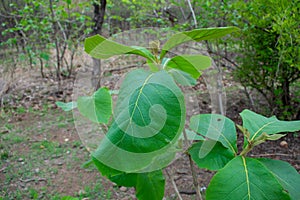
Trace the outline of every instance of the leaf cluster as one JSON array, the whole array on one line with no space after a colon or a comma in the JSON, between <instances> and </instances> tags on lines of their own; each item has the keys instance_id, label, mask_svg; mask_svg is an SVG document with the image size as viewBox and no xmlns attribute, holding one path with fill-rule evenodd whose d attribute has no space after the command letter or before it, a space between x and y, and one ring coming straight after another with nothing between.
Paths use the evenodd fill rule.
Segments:
<instances>
[{"instance_id":1,"label":"leaf cluster","mask_svg":"<svg viewBox=\"0 0 300 200\"><path fill-rule=\"evenodd\" d=\"M284 132L294 132L300 130L300 121L280 121L275 116L268 118L255 113L249 110L244 110L241 114L243 122L242 126L237 126L244 135L244 143L243 150L239 153L237 150L237 135L235 125L231 120L221 115L215 114L202 114L192 117L189 128L207 139L205 139L193 144L189 151L192 158L199 167L218 171L211 181L206 192L206 199L221 199L225 197L232 199L297 199L300 197L300 192L294 189L300 187L300 177L296 170L289 164L282 161L263 158L253 158L247 157L247 154L256 146L268 140L277 140L286 135L278 134Z\"/></svg>"}]
</instances>

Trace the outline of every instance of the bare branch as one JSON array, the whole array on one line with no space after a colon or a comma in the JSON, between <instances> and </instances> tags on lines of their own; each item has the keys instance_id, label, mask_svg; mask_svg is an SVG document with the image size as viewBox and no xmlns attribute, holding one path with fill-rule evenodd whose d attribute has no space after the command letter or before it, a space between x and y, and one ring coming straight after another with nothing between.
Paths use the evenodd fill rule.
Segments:
<instances>
[{"instance_id":1,"label":"bare branch","mask_svg":"<svg viewBox=\"0 0 300 200\"><path fill-rule=\"evenodd\" d=\"M189 7L191 11L194 22L194 26L196 29L198 25L197 24L197 20L192 6L190 0L187 0Z\"/></svg>"},{"instance_id":2,"label":"bare branch","mask_svg":"<svg viewBox=\"0 0 300 200\"><path fill-rule=\"evenodd\" d=\"M189 162L190 166L193 179L193 184L195 188L197 194L196 199L199 200L203 200L202 197L199 185L197 179L196 173L194 168L194 164L193 162L190 154L187 154L189 159ZM188 146L189 143L188 142L187 136L185 131L183 131L184 138L185 142Z\"/></svg>"},{"instance_id":3,"label":"bare branch","mask_svg":"<svg viewBox=\"0 0 300 200\"><path fill-rule=\"evenodd\" d=\"M181 196L176 184L173 177L173 173L171 176L167 170L166 171L166 172L171 181L175 191L179 199L179 200L183 200L183 198Z\"/></svg>"},{"instance_id":4,"label":"bare branch","mask_svg":"<svg viewBox=\"0 0 300 200\"><path fill-rule=\"evenodd\" d=\"M19 179L20 181L26 183L36 181L43 181L47 182L47 179L43 178L36 178L34 179L33 177L32 179L28 179L22 180L24 179Z\"/></svg>"}]
</instances>

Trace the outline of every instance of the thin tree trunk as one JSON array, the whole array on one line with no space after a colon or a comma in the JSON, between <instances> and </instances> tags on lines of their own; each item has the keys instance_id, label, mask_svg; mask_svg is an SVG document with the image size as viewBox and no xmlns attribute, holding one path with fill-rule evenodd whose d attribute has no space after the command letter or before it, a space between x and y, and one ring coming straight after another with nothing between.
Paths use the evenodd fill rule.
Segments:
<instances>
[{"instance_id":1,"label":"thin tree trunk","mask_svg":"<svg viewBox=\"0 0 300 200\"><path fill-rule=\"evenodd\" d=\"M39 58L40 62L40 72L42 76L42 78L45 78L44 69L43 71L44 67L43 66L43 62L42 58Z\"/></svg>"},{"instance_id":2,"label":"thin tree trunk","mask_svg":"<svg viewBox=\"0 0 300 200\"><path fill-rule=\"evenodd\" d=\"M50 11L51 13L51 17L53 25L54 38L56 53L57 64L56 73L57 78L60 84L61 77L60 76L61 68L61 64L60 53L58 37L57 35L58 31L58 25L55 18L55 14L53 8L53 0L49 0Z\"/></svg>"},{"instance_id":3,"label":"thin tree trunk","mask_svg":"<svg viewBox=\"0 0 300 200\"><path fill-rule=\"evenodd\" d=\"M285 116L283 117L288 119L292 116L289 116L289 113L293 113L291 109L291 104L290 87L290 83L288 79L286 78L283 82L281 87L282 91L281 102L282 100L282 105L280 109L280 115Z\"/></svg>"},{"instance_id":4,"label":"thin tree trunk","mask_svg":"<svg viewBox=\"0 0 300 200\"><path fill-rule=\"evenodd\" d=\"M282 100L284 106L290 106L290 102L291 104L290 99L291 99L290 96L290 83L288 79L285 79L283 83L282 88L283 93Z\"/></svg>"},{"instance_id":5,"label":"thin tree trunk","mask_svg":"<svg viewBox=\"0 0 300 200\"><path fill-rule=\"evenodd\" d=\"M93 58L93 63L92 80L92 85L95 91L99 88L101 87L101 76L102 70L101 65L101 61L102 60L98 59Z\"/></svg>"},{"instance_id":6,"label":"thin tree trunk","mask_svg":"<svg viewBox=\"0 0 300 200\"><path fill-rule=\"evenodd\" d=\"M100 34L101 34L102 28L103 22L104 24L104 20L106 5L106 0L99 0L99 2L96 2L93 4L94 8L94 20L93 35ZM102 73L101 64L101 60L93 58L93 63L92 82L92 86L94 87L95 91L99 88L101 87L101 71Z\"/></svg>"},{"instance_id":7,"label":"thin tree trunk","mask_svg":"<svg viewBox=\"0 0 300 200\"><path fill-rule=\"evenodd\" d=\"M191 0L187 0L187 2L189 6L193 19L194 22L194 26L196 29L198 25L197 22L196 16L192 5L190 1Z\"/></svg>"}]
</instances>

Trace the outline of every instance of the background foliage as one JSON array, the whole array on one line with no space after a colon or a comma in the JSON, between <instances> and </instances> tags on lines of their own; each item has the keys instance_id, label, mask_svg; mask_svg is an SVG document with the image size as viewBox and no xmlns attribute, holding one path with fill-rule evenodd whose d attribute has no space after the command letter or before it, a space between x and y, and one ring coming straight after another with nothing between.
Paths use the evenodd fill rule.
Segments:
<instances>
[{"instance_id":1,"label":"background foliage","mask_svg":"<svg viewBox=\"0 0 300 200\"><path fill-rule=\"evenodd\" d=\"M292 84L300 79L300 44L299 13L300 5L295 1L290 1L261 0L257 1L251 1L246 4L239 2L234 4L235 14L231 17L235 20L234 23L242 28L241 40L237 44L239 45L236 51L240 55L237 61L239 64L236 71L236 74L242 84L252 87L258 90L266 99L272 112L283 117L290 117L294 115L297 107L295 103L299 100L297 96L293 95L291 89Z\"/></svg>"},{"instance_id":2,"label":"background foliage","mask_svg":"<svg viewBox=\"0 0 300 200\"><path fill-rule=\"evenodd\" d=\"M299 112L299 93L292 88L299 83L300 72L299 57L300 52L299 43L299 3L295 0L270 0L238 1L226 0L221 1L213 0L191 0L191 7L184 0L162 0L146 1L126 0L116 1L106 0L106 9L102 31L103 35L108 36L123 31L143 27L161 27L178 31L189 30L193 28L216 27L234 25L242 29L241 34L230 40L217 41L206 44L209 52L220 64L230 69L235 69L236 78L242 83L244 87L254 88L265 98L269 106L269 113L278 115L284 118L295 118ZM92 6L101 2L96 0L85 1L77 0L10 0L0 2L1 26L0 30L1 34L0 42L2 62L12 71L16 69L20 62L32 68L36 67L40 69L41 75L45 76L45 68L59 79L63 76L71 76L74 70L73 59L81 48L83 39L92 32L94 11Z\"/></svg>"},{"instance_id":3,"label":"background foliage","mask_svg":"<svg viewBox=\"0 0 300 200\"><path fill-rule=\"evenodd\" d=\"M50 68L54 68L58 79L62 75L70 76L73 70L73 60L79 45L91 30L91 18L88 14L91 9L89 2L73 2L70 0L57 1L59 0L35 0L33 1L26 0L22 1L1 1L2 28L1 33L3 37L1 41L2 52L6 57L10 58L11 53L16 54L13 61L20 60L29 64L31 68L36 66L40 67L41 74L44 78L44 67ZM65 71L61 70L65 67ZM7 51L4 49L10 49Z\"/></svg>"}]
</instances>

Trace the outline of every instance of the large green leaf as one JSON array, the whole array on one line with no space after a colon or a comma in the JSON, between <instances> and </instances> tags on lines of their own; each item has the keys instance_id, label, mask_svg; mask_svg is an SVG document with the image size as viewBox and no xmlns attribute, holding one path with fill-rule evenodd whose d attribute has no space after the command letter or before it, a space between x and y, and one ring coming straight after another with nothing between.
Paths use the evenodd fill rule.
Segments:
<instances>
[{"instance_id":1,"label":"large green leaf","mask_svg":"<svg viewBox=\"0 0 300 200\"><path fill-rule=\"evenodd\" d=\"M110 180L121 186L130 187L135 187L136 191L136 195L139 200L160 200L163 198L164 194L165 180L163 174L161 170L151 172L143 173L130 173L132 174L123 173L123 174L110 177Z\"/></svg>"},{"instance_id":2,"label":"large green leaf","mask_svg":"<svg viewBox=\"0 0 300 200\"><path fill-rule=\"evenodd\" d=\"M129 54L133 54L142 56L150 60L154 60L154 56L152 55L150 51L143 47L131 46L131 47L123 45L107 39L99 35L95 35L86 39L84 44L85 50L88 54L95 58L100 59L106 59L115 55Z\"/></svg>"},{"instance_id":3,"label":"large green leaf","mask_svg":"<svg viewBox=\"0 0 300 200\"><path fill-rule=\"evenodd\" d=\"M235 154L237 153L237 147L236 143L237 139L236 134L236 130L234 122L228 118L222 115L216 114L201 114L199 115L193 116L190 121L190 129L191 129L204 136L210 139L221 142L223 146L229 149ZM211 144L207 144L205 148L211 147L211 150L213 146Z\"/></svg>"},{"instance_id":4,"label":"large green leaf","mask_svg":"<svg viewBox=\"0 0 300 200\"><path fill-rule=\"evenodd\" d=\"M274 176L272 172L268 169L259 161L255 159L251 158L246 158L239 156L229 162L225 167L218 171L216 175L212 179L207 189L206 194L206 199L209 200L243 200L241 199L248 200L289 200L290 198L289 194L285 190Z\"/></svg>"},{"instance_id":5,"label":"large green leaf","mask_svg":"<svg viewBox=\"0 0 300 200\"><path fill-rule=\"evenodd\" d=\"M170 68L172 69L176 69L180 70L189 74L194 78L197 79L201 75L201 71L203 71L209 67L211 66L211 58L207 56L199 55L179 55L181 56L176 56L170 59L165 63L165 67L166 69Z\"/></svg>"},{"instance_id":6,"label":"large green leaf","mask_svg":"<svg viewBox=\"0 0 300 200\"><path fill-rule=\"evenodd\" d=\"M137 178L139 174L137 173L123 173L118 175L112 176L110 176L109 179L113 182L120 186L131 187L135 187L137 183Z\"/></svg>"},{"instance_id":7,"label":"large green leaf","mask_svg":"<svg viewBox=\"0 0 300 200\"><path fill-rule=\"evenodd\" d=\"M211 170L218 170L224 167L230 160L234 158L234 153L230 150L229 149L224 147L220 142L212 142L213 147L205 157L201 156L202 147L206 148L203 145L203 141L200 141L196 143L192 145L192 146L188 151L192 158L195 163L201 168L205 168Z\"/></svg>"},{"instance_id":8,"label":"large green leaf","mask_svg":"<svg viewBox=\"0 0 300 200\"><path fill-rule=\"evenodd\" d=\"M283 161L264 158L259 158L261 159L258 159L266 168L270 170L279 182L283 187L290 195L292 200L299 200L300 198L300 174L288 163Z\"/></svg>"},{"instance_id":9,"label":"large green leaf","mask_svg":"<svg viewBox=\"0 0 300 200\"><path fill-rule=\"evenodd\" d=\"M292 132L299 131L300 129L300 121L282 121L278 120L275 116L268 118L258 114L246 109L241 113L240 114L242 118L243 122L243 127L247 129L249 131L251 140L255 139L263 133L270 134L268 135L284 132Z\"/></svg>"},{"instance_id":10,"label":"large green leaf","mask_svg":"<svg viewBox=\"0 0 300 200\"><path fill-rule=\"evenodd\" d=\"M100 88L91 96L83 96L78 98L77 103L78 109L81 114L89 119L94 122L99 123L108 123L112 113L112 101L111 96L107 88Z\"/></svg>"},{"instance_id":11,"label":"large green leaf","mask_svg":"<svg viewBox=\"0 0 300 200\"><path fill-rule=\"evenodd\" d=\"M102 175L106 176L107 177L113 182L120 186L131 187L135 187L136 189L136 195L138 199L143 200L160 200L163 198L164 192L165 180L163 175L162 170L153 171L144 173L127 173L116 170L108 167L104 165L96 159L94 157L93 160L97 167L99 171L101 171Z\"/></svg>"},{"instance_id":12,"label":"large green leaf","mask_svg":"<svg viewBox=\"0 0 300 200\"><path fill-rule=\"evenodd\" d=\"M160 58L163 58L168 51L177 46L183 43L191 41L196 41L198 42L204 40L217 39L222 37L228 34L239 30L238 28L234 27L221 27L217 28L213 28L195 29L190 31L182 32L178 33L174 35L166 42L162 48L161 55L160 53Z\"/></svg>"},{"instance_id":13,"label":"large green leaf","mask_svg":"<svg viewBox=\"0 0 300 200\"><path fill-rule=\"evenodd\" d=\"M108 177L108 178L124 174L124 172L117 170L107 166L102 163L96 158L95 158L92 153L92 160L94 164L95 164L97 168L101 173L104 176Z\"/></svg>"},{"instance_id":14,"label":"large green leaf","mask_svg":"<svg viewBox=\"0 0 300 200\"><path fill-rule=\"evenodd\" d=\"M106 166L128 173L148 171L152 171L166 165L172 160L176 150L174 146L183 129L185 120L185 112L184 97L181 91L175 83L170 75L164 71L153 73L143 70L137 70L128 73L121 86L116 107L114 114L114 121L105 137L101 142L98 148L92 155Z\"/></svg>"},{"instance_id":15,"label":"large green leaf","mask_svg":"<svg viewBox=\"0 0 300 200\"><path fill-rule=\"evenodd\" d=\"M136 195L139 200L162 200L164 195L164 192L165 180L161 169L153 172L145 173L138 174L137 179L136 191Z\"/></svg>"}]
</instances>

